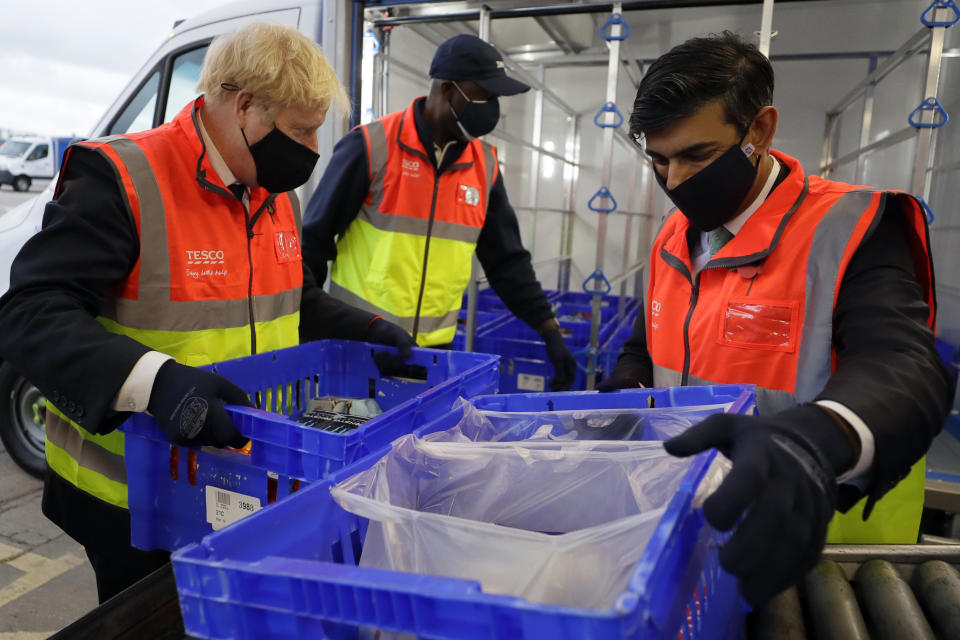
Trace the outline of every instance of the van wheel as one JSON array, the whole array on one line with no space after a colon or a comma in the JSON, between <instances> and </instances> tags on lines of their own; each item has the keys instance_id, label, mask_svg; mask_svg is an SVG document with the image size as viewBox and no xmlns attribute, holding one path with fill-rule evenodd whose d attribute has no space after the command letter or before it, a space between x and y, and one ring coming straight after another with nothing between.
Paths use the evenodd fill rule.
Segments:
<instances>
[{"instance_id":1,"label":"van wheel","mask_svg":"<svg viewBox=\"0 0 960 640\"><path fill-rule=\"evenodd\" d=\"M31 181L29 177L25 176L17 176L13 182L13 187L15 191L22 192L28 191L31 185Z\"/></svg>"},{"instance_id":2,"label":"van wheel","mask_svg":"<svg viewBox=\"0 0 960 640\"><path fill-rule=\"evenodd\" d=\"M10 457L26 472L38 478L42 478L47 468L44 451L44 425L46 408L45 399L38 389L24 378L8 364L4 363L0 367L0 437Z\"/></svg>"}]
</instances>

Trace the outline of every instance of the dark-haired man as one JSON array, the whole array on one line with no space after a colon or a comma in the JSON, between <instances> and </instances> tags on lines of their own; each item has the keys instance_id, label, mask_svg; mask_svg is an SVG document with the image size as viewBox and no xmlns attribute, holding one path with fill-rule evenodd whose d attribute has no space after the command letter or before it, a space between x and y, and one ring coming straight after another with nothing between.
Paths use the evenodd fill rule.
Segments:
<instances>
[{"instance_id":1,"label":"dark-haired man","mask_svg":"<svg viewBox=\"0 0 960 640\"><path fill-rule=\"evenodd\" d=\"M805 175L799 161L771 148L779 114L772 105L774 78L771 64L755 47L729 32L680 44L652 64L639 87L630 121L632 136L643 143L661 186L678 208L666 220L655 241L644 277L644 311L603 390L626 387L726 383L756 383L760 416L715 415L665 443L668 451L681 457L716 447L733 461L733 470L703 506L708 521L720 530L738 529L721 551L722 566L737 576L747 600L758 604L793 583L817 562L835 508L851 513L833 518L831 540L851 542L916 542L923 497L923 455L943 423L953 393L934 346L935 298L925 219L921 204L911 195L839 183Z\"/></svg>"},{"instance_id":2,"label":"dark-haired man","mask_svg":"<svg viewBox=\"0 0 960 640\"><path fill-rule=\"evenodd\" d=\"M477 139L493 130L500 116L498 97L526 92L530 87L505 75L503 58L493 46L472 35L459 35L439 45L428 72L433 79L428 96L415 99L407 108L355 129L340 141L307 208L304 224L304 259L322 283L327 274L327 261L332 259L330 292L333 296L401 325L423 346L447 345L454 339L463 293L469 281L474 250L491 285L512 313L540 332L555 373L550 386L555 392L571 388L576 372L576 361L561 336L555 315L534 273L529 252L522 246L516 216L509 202L498 167L495 148Z\"/></svg>"}]
</instances>

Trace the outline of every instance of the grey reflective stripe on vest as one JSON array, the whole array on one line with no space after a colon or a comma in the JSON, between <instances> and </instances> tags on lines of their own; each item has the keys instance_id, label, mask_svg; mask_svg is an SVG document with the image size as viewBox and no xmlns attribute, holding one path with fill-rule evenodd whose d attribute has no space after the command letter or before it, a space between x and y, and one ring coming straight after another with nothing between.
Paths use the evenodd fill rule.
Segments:
<instances>
[{"instance_id":1,"label":"grey reflective stripe on vest","mask_svg":"<svg viewBox=\"0 0 960 640\"><path fill-rule=\"evenodd\" d=\"M45 433L47 440L63 450L82 467L97 472L109 479L123 484L127 484L127 472L123 456L110 452L91 440L84 439L79 431L72 425L53 412L47 410L45 421Z\"/></svg>"},{"instance_id":2,"label":"grey reflective stripe on vest","mask_svg":"<svg viewBox=\"0 0 960 640\"><path fill-rule=\"evenodd\" d=\"M391 322L400 326L412 335L415 316L398 316L376 306L335 282L330 281L330 295L351 305L382 317ZM420 316L418 334L424 334L456 326L460 308L447 312L441 316Z\"/></svg>"},{"instance_id":3,"label":"grey reflective stripe on vest","mask_svg":"<svg viewBox=\"0 0 960 640\"><path fill-rule=\"evenodd\" d=\"M357 216L382 231L401 233L420 236L426 236L429 220L402 215L385 214L363 205ZM475 243L479 236L480 228L443 221L434 219L431 231L431 237Z\"/></svg>"},{"instance_id":4,"label":"grey reflective stripe on vest","mask_svg":"<svg viewBox=\"0 0 960 640\"><path fill-rule=\"evenodd\" d=\"M246 326L250 323L249 299L221 300L177 301L159 299L131 300L111 296L104 300L100 314L125 326L143 330L176 331L198 331L212 329L225 329ZM253 300L254 317L259 321L267 321L299 312L301 300L301 286L275 294L255 296Z\"/></svg>"},{"instance_id":5,"label":"grey reflective stripe on vest","mask_svg":"<svg viewBox=\"0 0 960 640\"><path fill-rule=\"evenodd\" d=\"M370 183L371 207L378 212L384 198L384 187L383 180L386 166L389 156L385 129L382 121L377 120L365 126L369 141L369 154L368 161L370 169ZM367 207L366 202L360 210L364 211Z\"/></svg>"},{"instance_id":6,"label":"grey reflective stripe on vest","mask_svg":"<svg viewBox=\"0 0 960 640\"><path fill-rule=\"evenodd\" d=\"M293 189L287 193L290 200L291 206L296 223L297 237L302 240L302 215L299 198L297 194Z\"/></svg>"},{"instance_id":7,"label":"grey reflective stripe on vest","mask_svg":"<svg viewBox=\"0 0 960 640\"><path fill-rule=\"evenodd\" d=\"M832 366L833 317L837 283L841 262L855 228L876 194L874 190L859 190L846 193L824 214L816 229L807 262L806 285L806 297L803 328L798 349L795 395L802 402L811 400L822 391L831 374ZM876 225L880 216L875 215L870 228ZM882 211L883 203L882 199L878 210Z\"/></svg>"},{"instance_id":8,"label":"grey reflective stripe on vest","mask_svg":"<svg viewBox=\"0 0 960 640\"><path fill-rule=\"evenodd\" d=\"M494 175L496 167L496 157L492 146L480 140L484 156L485 170L486 197L485 202L489 203L489 195L492 189L494 179Z\"/></svg>"},{"instance_id":9,"label":"grey reflective stripe on vest","mask_svg":"<svg viewBox=\"0 0 960 640\"><path fill-rule=\"evenodd\" d=\"M249 299L219 300L176 301L170 299L170 260L164 201L155 175L142 149L131 139L120 136L110 136L94 142L107 142L122 160L128 172L139 202L140 216L140 243L138 292L151 292L138 301L109 295L101 307L101 315L123 326L141 330L196 331L239 327L250 325ZM299 311L302 290L298 287L275 294L255 296L253 300L254 317L259 321L270 321ZM288 192L300 233L299 201L294 192ZM118 184L123 185L112 159L102 151L98 150L118 175ZM126 189L120 188L132 220L133 216Z\"/></svg>"}]
</instances>

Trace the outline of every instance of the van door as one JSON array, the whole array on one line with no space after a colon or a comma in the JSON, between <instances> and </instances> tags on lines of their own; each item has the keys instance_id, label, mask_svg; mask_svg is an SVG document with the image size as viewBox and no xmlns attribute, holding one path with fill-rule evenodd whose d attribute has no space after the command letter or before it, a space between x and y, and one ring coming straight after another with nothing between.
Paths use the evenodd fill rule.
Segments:
<instances>
[{"instance_id":1,"label":"van door","mask_svg":"<svg viewBox=\"0 0 960 640\"><path fill-rule=\"evenodd\" d=\"M29 152L26 156L24 162L24 173L32 178L52 178L54 174L54 165L49 143L37 143Z\"/></svg>"}]
</instances>

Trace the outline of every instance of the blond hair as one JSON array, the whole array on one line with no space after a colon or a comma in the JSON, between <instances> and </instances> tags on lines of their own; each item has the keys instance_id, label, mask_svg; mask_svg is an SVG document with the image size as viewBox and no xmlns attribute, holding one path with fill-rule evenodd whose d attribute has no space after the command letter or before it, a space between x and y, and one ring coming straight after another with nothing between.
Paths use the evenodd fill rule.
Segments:
<instances>
[{"instance_id":1,"label":"blond hair","mask_svg":"<svg viewBox=\"0 0 960 640\"><path fill-rule=\"evenodd\" d=\"M206 55L197 88L209 98L216 99L228 91L239 89L251 92L264 111L272 115L279 107L303 107L326 110L333 107L336 113L343 115L349 109L349 100L343 87L320 47L293 27L266 23L256 23L214 39Z\"/></svg>"}]
</instances>

